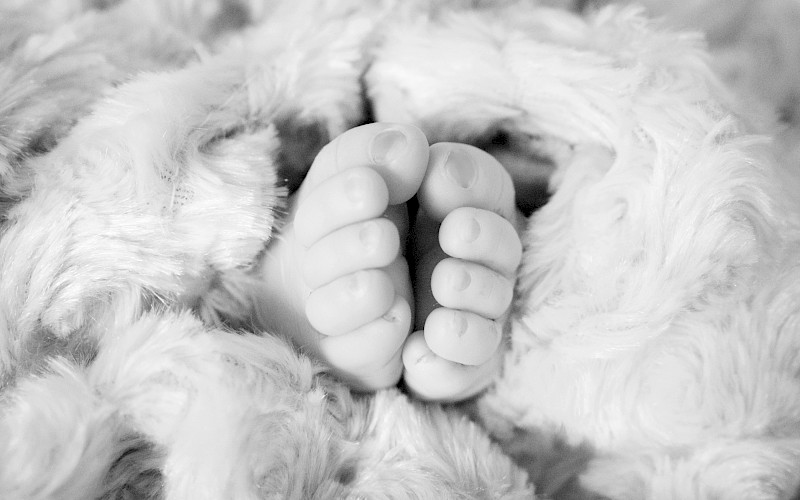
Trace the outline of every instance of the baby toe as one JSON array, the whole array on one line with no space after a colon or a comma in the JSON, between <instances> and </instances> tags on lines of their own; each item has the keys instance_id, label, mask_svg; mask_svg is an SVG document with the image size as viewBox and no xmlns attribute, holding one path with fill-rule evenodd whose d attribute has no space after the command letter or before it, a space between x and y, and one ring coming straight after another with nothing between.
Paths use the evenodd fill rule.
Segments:
<instances>
[{"instance_id":1,"label":"baby toe","mask_svg":"<svg viewBox=\"0 0 800 500\"><path fill-rule=\"evenodd\" d=\"M418 196L421 208L432 218L439 221L456 208L470 206L484 209L497 213L510 220L515 220L517 216L514 187L510 176L499 162L486 152L469 145L452 143L438 143L431 146L427 172L420 188Z\"/></svg>"},{"instance_id":2,"label":"baby toe","mask_svg":"<svg viewBox=\"0 0 800 500\"><path fill-rule=\"evenodd\" d=\"M297 240L304 246L308 247L327 234L354 223L379 217L387 208L389 196L387 187L381 176L371 169L363 167L355 167L333 176L320 184L305 196L298 199L294 223Z\"/></svg>"},{"instance_id":3,"label":"baby toe","mask_svg":"<svg viewBox=\"0 0 800 500\"><path fill-rule=\"evenodd\" d=\"M404 345L402 356L404 370L403 375L404 382L409 391L417 398L432 401L459 401L475 395L490 385L500 366L500 357L499 352L485 363L478 366L469 366L450 361L439 356L429 348L421 331L417 331L411 335Z\"/></svg>"},{"instance_id":4,"label":"baby toe","mask_svg":"<svg viewBox=\"0 0 800 500\"><path fill-rule=\"evenodd\" d=\"M504 315L511 303L513 296L513 281L484 266L463 260L449 258L441 261L434 270L431 280L431 289L434 297L439 304L447 308L469 311L490 319L496 319Z\"/></svg>"},{"instance_id":5,"label":"baby toe","mask_svg":"<svg viewBox=\"0 0 800 500\"><path fill-rule=\"evenodd\" d=\"M427 139L420 129L412 125L385 123L373 123L351 129L339 136L321 150L310 168L305 182L312 187L338 172L357 166L367 166L381 175L389 189L390 196L389 200L390 204L404 203L416 194L425 172L428 162L429 148Z\"/></svg>"},{"instance_id":6,"label":"baby toe","mask_svg":"<svg viewBox=\"0 0 800 500\"><path fill-rule=\"evenodd\" d=\"M352 331L342 335L321 338L320 347L323 357L336 371L339 376L343 378L352 386L362 390L373 390L390 386L398 381L402 371L401 353L403 345L409 333L411 324L411 311L408 302L401 297L397 296L391 308L381 317Z\"/></svg>"},{"instance_id":7,"label":"baby toe","mask_svg":"<svg viewBox=\"0 0 800 500\"><path fill-rule=\"evenodd\" d=\"M439 229L439 243L444 252L450 256L479 263L496 271L507 277L514 277L522 257L522 246L519 236L512 223L500 215L486 210L469 207L463 207L453 211L446 216Z\"/></svg>"},{"instance_id":8,"label":"baby toe","mask_svg":"<svg viewBox=\"0 0 800 500\"><path fill-rule=\"evenodd\" d=\"M391 278L384 270L370 269L356 272L337 279L312 291L306 300L305 309L307 319L313 328L324 335L340 335L358 328L380 317L389 310L395 300L395 289Z\"/></svg>"},{"instance_id":9,"label":"baby toe","mask_svg":"<svg viewBox=\"0 0 800 500\"><path fill-rule=\"evenodd\" d=\"M425 341L432 352L447 360L466 365L480 365L488 361L498 348L501 340L501 328L499 323L471 312L451 309L442 307L435 310L426 318L424 331Z\"/></svg>"},{"instance_id":10,"label":"baby toe","mask_svg":"<svg viewBox=\"0 0 800 500\"><path fill-rule=\"evenodd\" d=\"M323 237L309 248L303 263L303 277L307 286L313 289L328 283L335 279L363 269L381 268L393 262L400 253L400 238L396 226L387 219L379 218L346 226Z\"/></svg>"}]
</instances>

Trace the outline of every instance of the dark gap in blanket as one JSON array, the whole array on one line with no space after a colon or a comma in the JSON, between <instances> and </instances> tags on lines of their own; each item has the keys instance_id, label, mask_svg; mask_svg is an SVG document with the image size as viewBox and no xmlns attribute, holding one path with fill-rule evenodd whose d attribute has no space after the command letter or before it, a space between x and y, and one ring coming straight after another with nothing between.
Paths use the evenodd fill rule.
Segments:
<instances>
[{"instance_id":1,"label":"dark gap in blanket","mask_svg":"<svg viewBox=\"0 0 800 500\"><path fill-rule=\"evenodd\" d=\"M154 445L141 436L131 435L122 438L120 444L124 448L107 472L104 483L105 493L99 498L103 500L142 499L154 500L163 498L164 480L161 470L164 460L163 453Z\"/></svg>"},{"instance_id":2,"label":"dark gap in blanket","mask_svg":"<svg viewBox=\"0 0 800 500\"><path fill-rule=\"evenodd\" d=\"M598 0L576 0L574 6L574 12L582 13L592 9L597 9L602 7L603 3Z\"/></svg>"},{"instance_id":3,"label":"dark gap in blanket","mask_svg":"<svg viewBox=\"0 0 800 500\"><path fill-rule=\"evenodd\" d=\"M800 108L800 92L794 95L791 95L779 109L779 118L782 123L789 124L795 123L796 121L800 120L799 112Z\"/></svg>"},{"instance_id":4,"label":"dark gap in blanket","mask_svg":"<svg viewBox=\"0 0 800 500\"><path fill-rule=\"evenodd\" d=\"M580 483L579 477L586 469L596 453L592 446L586 443L572 445L554 429L525 428L515 426L505 429L499 434L489 436L517 465L528 473L529 479L535 486L537 495L554 500L568 500L578 498L585 500L610 500L603 496L585 489ZM466 401L445 405L445 408L463 415L480 427L485 428L484 420L496 418L495 416L487 415L479 402L481 397L477 396Z\"/></svg>"},{"instance_id":5,"label":"dark gap in blanket","mask_svg":"<svg viewBox=\"0 0 800 500\"><path fill-rule=\"evenodd\" d=\"M345 463L338 469L336 477L336 481L343 485L349 485L355 480L356 476L356 468L355 464L351 463Z\"/></svg>"},{"instance_id":6,"label":"dark gap in blanket","mask_svg":"<svg viewBox=\"0 0 800 500\"><path fill-rule=\"evenodd\" d=\"M51 364L54 359L63 358L73 365L83 367L90 365L97 353L97 341L82 328L77 330L66 336L57 335L40 325L34 334L28 337L23 347L27 353L26 358L18 364L14 372L4 377L0 377L0 389L4 390L14 386L17 380L20 380L27 376L46 376L52 372Z\"/></svg>"},{"instance_id":7,"label":"dark gap in blanket","mask_svg":"<svg viewBox=\"0 0 800 500\"><path fill-rule=\"evenodd\" d=\"M325 144L330 141L327 131L321 122L303 122L296 119L290 119L277 123L278 134L281 144L278 155L278 174L280 181L284 183L291 193L297 190L304 179L314 159Z\"/></svg>"},{"instance_id":8,"label":"dark gap in blanket","mask_svg":"<svg viewBox=\"0 0 800 500\"><path fill-rule=\"evenodd\" d=\"M122 0L93 0L90 4L93 9L98 10L107 10L117 6Z\"/></svg>"},{"instance_id":9,"label":"dark gap in blanket","mask_svg":"<svg viewBox=\"0 0 800 500\"><path fill-rule=\"evenodd\" d=\"M497 127L492 132L477 140L474 144L496 158L506 169L514 180L516 203L519 210L527 217L546 204L550 200L549 181L556 169L556 163L543 149L546 139L539 136L515 131L502 127Z\"/></svg>"},{"instance_id":10,"label":"dark gap in blanket","mask_svg":"<svg viewBox=\"0 0 800 500\"><path fill-rule=\"evenodd\" d=\"M375 116L374 109L367 90L367 84L365 80L365 77L368 70L365 70L360 77L359 81L361 96L361 101L363 104L362 111L364 119L364 123L374 123L376 118Z\"/></svg>"},{"instance_id":11,"label":"dark gap in blanket","mask_svg":"<svg viewBox=\"0 0 800 500\"><path fill-rule=\"evenodd\" d=\"M29 144L28 153L32 156L42 155L49 152L56 146L58 139L54 133L47 129L46 129L38 135L32 138Z\"/></svg>"},{"instance_id":12,"label":"dark gap in blanket","mask_svg":"<svg viewBox=\"0 0 800 500\"><path fill-rule=\"evenodd\" d=\"M211 22L207 29L208 33L218 35L222 33L237 31L245 27L250 21L251 15L249 7L238 2L225 2L221 11Z\"/></svg>"}]
</instances>

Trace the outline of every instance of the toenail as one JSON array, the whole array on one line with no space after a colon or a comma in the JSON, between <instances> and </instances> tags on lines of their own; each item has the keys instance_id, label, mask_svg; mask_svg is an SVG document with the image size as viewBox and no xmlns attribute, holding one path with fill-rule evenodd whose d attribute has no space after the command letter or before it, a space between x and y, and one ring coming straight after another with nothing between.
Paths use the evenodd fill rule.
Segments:
<instances>
[{"instance_id":1,"label":"toenail","mask_svg":"<svg viewBox=\"0 0 800 500\"><path fill-rule=\"evenodd\" d=\"M480 225L477 220L473 216L468 223L463 226L461 234L463 241L469 243L473 242L478 239L481 230Z\"/></svg>"},{"instance_id":2,"label":"toenail","mask_svg":"<svg viewBox=\"0 0 800 500\"><path fill-rule=\"evenodd\" d=\"M452 288L456 291L464 291L470 284L471 278L468 272L464 269L459 269L451 274L451 284Z\"/></svg>"},{"instance_id":3,"label":"toenail","mask_svg":"<svg viewBox=\"0 0 800 500\"><path fill-rule=\"evenodd\" d=\"M361 297L365 294L366 286L366 279L362 270L361 272L357 272L351 275L348 280L347 287L348 292L354 297Z\"/></svg>"},{"instance_id":4,"label":"toenail","mask_svg":"<svg viewBox=\"0 0 800 500\"><path fill-rule=\"evenodd\" d=\"M390 163L398 157L406 147L408 141L405 135L401 131L394 129L388 129L377 134L372 140L370 144L369 150L371 158L374 164L383 165Z\"/></svg>"},{"instance_id":5,"label":"toenail","mask_svg":"<svg viewBox=\"0 0 800 500\"><path fill-rule=\"evenodd\" d=\"M467 321L463 314L459 311L453 311L451 319L451 326L454 332L458 337L462 337L467 330Z\"/></svg>"},{"instance_id":6,"label":"toenail","mask_svg":"<svg viewBox=\"0 0 800 500\"><path fill-rule=\"evenodd\" d=\"M359 239L363 246L364 250L368 253L372 253L377 247L379 242L381 230L378 224L374 222L366 222L359 232Z\"/></svg>"},{"instance_id":7,"label":"toenail","mask_svg":"<svg viewBox=\"0 0 800 500\"><path fill-rule=\"evenodd\" d=\"M426 363L433 361L435 359L435 355L432 353L423 353L414 363L415 365L419 364Z\"/></svg>"},{"instance_id":8,"label":"toenail","mask_svg":"<svg viewBox=\"0 0 800 500\"><path fill-rule=\"evenodd\" d=\"M391 309L385 313L382 317L385 321L392 323L395 323L399 321L399 317L395 310Z\"/></svg>"},{"instance_id":9,"label":"toenail","mask_svg":"<svg viewBox=\"0 0 800 500\"><path fill-rule=\"evenodd\" d=\"M472 157L467 153L460 149L453 149L446 155L444 166L444 171L451 181L463 189L468 189L473 186L477 178L477 171Z\"/></svg>"}]
</instances>

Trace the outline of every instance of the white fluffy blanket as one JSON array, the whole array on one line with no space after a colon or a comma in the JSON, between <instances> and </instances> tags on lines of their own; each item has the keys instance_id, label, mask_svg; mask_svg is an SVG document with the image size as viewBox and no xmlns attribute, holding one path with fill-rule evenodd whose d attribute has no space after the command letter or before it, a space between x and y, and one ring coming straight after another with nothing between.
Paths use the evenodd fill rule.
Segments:
<instances>
[{"instance_id":1,"label":"white fluffy blanket","mask_svg":"<svg viewBox=\"0 0 800 500\"><path fill-rule=\"evenodd\" d=\"M538 494L566 498L792 498L800 484L800 217L795 167L774 153L763 118L716 80L700 37L661 28L637 9L612 7L576 14L523 2L166 0L20 0L2 5L0 23L0 499L169 498L531 498ZM320 146L337 133L372 119L417 124L434 141L461 141L491 148L502 158L550 172L547 203L529 216L502 372L487 393L461 406L422 405L393 388L374 395L355 395L266 326L273 304L261 293L257 262L279 229L285 200ZM600 150L612 161L574 161L576 150ZM535 205L531 194L521 194L520 204Z\"/></svg>"}]
</instances>

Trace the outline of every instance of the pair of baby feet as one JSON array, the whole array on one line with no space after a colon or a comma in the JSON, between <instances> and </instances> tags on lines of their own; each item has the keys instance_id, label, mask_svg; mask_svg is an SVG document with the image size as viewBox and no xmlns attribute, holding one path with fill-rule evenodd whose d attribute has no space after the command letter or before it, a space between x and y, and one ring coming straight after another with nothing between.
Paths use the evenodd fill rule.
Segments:
<instances>
[{"instance_id":1,"label":"pair of baby feet","mask_svg":"<svg viewBox=\"0 0 800 500\"><path fill-rule=\"evenodd\" d=\"M395 385L402 376L409 391L427 400L460 400L476 394L489 384L499 366L504 318L511 303L516 271L522 254L517 228L522 220L515 207L513 182L506 171L491 155L469 145L444 142L430 146L422 131L409 125L375 123L352 129L334 139L319 152L299 190L291 197L288 221L265 254L261 274L267 290L265 318L269 328L286 334L303 350L327 363L339 377L358 390L373 390ZM411 236L406 202L416 194L420 205ZM409 236L412 271L404 254Z\"/></svg>"}]
</instances>

